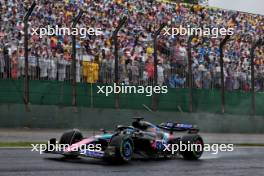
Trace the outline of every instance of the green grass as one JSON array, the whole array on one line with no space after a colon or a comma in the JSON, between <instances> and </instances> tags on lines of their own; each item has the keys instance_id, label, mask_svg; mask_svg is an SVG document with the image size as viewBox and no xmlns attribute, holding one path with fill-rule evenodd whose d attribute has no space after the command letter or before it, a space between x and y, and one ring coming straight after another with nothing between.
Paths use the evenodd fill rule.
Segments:
<instances>
[{"instance_id":1,"label":"green grass","mask_svg":"<svg viewBox=\"0 0 264 176\"><path fill-rule=\"evenodd\" d=\"M15 142L0 142L0 147L15 147L13 148L18 147L32 147L31 143L32 144L44 144L48 142L41 142L31 141L33 142L25 141L17 141Z\"/></svg>"}]
</instances>

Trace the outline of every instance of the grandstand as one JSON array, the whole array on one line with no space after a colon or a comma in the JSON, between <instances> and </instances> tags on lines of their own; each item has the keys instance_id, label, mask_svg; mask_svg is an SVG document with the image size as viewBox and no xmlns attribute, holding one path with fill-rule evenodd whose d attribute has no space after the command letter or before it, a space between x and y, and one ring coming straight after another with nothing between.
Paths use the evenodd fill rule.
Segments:
<instances>
[{"instance_id":1,"label":"grandstand","mask_svg":"<svg viewBox=\"0 0 264 176\"><path fill-rule=\"evenodd\" d=\"M114 50L112 34L122 16L128 16L128 21L119 33L119 82L128 85L153 85L154 75L154 60L153 55L154 49L152 44L153 34L160 24L167 23L169 27L183 25L225 28L230 27L235 28L235 33L227 43L223 50L224 62L224 74L225 90L230 91L251 91L251 71L250 50L253 43L264 36L264 16L221 9L202 7L204 6L158 1L126 0L83 0L77 1L71 0L59 1L39 0L29 20L29 28L37 28L49 25L54 26L70 27L73 19L81 8L85 12L77 27L93 27L102 28L104 34L100 37L90 36L83 39L77 36L77 43L76 82L81 83L98 83L109 84L114 82ZM192 83L188 82L189 69L188 64L187 46L188 36L181 36L173 37L161 35L158 41L158 65L157 71L159 85L166 85L171 88L187 88L191 85L197 89L215 90L221 88L220 42L222 38L195 37L192 42L203 40L202 44L192 49L191 55ZM18 0L12 1L0 0L0 79L24 80L25 75L23 18L32 1L22 1ZM36 35L29 35L29 66L28 71L30 80L36 80L66 82L71 82L73 77L72 69L71 46L72 42L70 36L45 36L41 38ZM254 52L255 56L255 91L264 92L264 49L258 46Z\"/></svg>"}]
</instances>

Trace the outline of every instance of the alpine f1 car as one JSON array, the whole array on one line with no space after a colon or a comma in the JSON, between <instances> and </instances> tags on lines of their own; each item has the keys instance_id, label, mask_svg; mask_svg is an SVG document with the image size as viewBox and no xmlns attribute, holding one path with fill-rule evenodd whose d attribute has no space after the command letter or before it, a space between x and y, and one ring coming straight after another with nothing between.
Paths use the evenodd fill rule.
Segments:
<instances>
[{"instance_id":1,"label":"alpine f1 car","mask_svg":"<svg viewBox=\"0 0 264 176\"><path fill-rule=\"evenodd\" d=\"M82 134L79 130L74 129L66 132L62 135L58 143L57 143L55 138L50 139L49 144L67 144L67 147L59 150L50 151L46 150L47 153L60 154L70 158L81 157L89 157L103 159L109 161L126 162L136 158L145 158L149 159L166 158L182 158L190 160L197 160L202 156L204 143L202 137L198 134L199 130L195 125L169 122L158 124L160 125L155 125L149 122L143 120L143 118L132 118L134 119L131 126L118 125L115 130L111 133L104 130L103 129L101 134L86 138ZM192 150L180 150L180 148L174 146L182 144L197 144L201 146ZM88 145L96 146L95 150L90 150Z\"/></svg>"}]
</instances>

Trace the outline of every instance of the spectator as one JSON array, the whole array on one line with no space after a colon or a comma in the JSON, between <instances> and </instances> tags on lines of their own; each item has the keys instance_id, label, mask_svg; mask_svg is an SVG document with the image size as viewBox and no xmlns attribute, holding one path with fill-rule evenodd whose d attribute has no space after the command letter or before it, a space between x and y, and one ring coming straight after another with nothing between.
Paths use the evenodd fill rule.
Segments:
<instances>
[{"instance_id":1,"label":"spectator","mask_svg":"<svg viewBox=\"0 0 264 176\"><path fill-rule=\"evenodd\" d=\"M54 52L50 57L48 65L48 78L51 80L56 80L57 78L57 69L58 61L58 57Z\"/></svg>"},{"instance_id":2,"label":"spectator","mask_svg":"<svg viewBox=\"0 0 264 176\"><path fill-rule=\"evenodd\" d=\"M40 59L39 58L40 73L40 79L45 80L48 78L48 73L49 59L47 53L42 53L42 55Z\"/></svg>"},{"instance_id":3,"label":"spectator","mask_svg":"<svg viewBox=\"0 0 264 176\"><path fill-rule=\"evenodd\" d=\"M157 83L160 87L161 86L164 84L164 67L163 69L162 64L160 61L157 66L157 77L158 75L157 79Z\"/></svg>"},{"instance_id":4,"label":"spectator","mask_svg":"<svg viewBox=\"0 0 264 176\"><path fill-rule=\"evenodd\" d=\"M17 79L18 77L17 71L18 69L18 62L16 52L14 52L12 53L11 62L11 69L12 67L11 71L11 75L12 79Z\"/></svg>"},{"instance_id":5,"label":"spectator","mask_svg":"<svg viewBox=\"0 0 264 176\"><path fill-rule=\"evenodd\" d=\"M89 69L93 71L91 82L112 83L114 80L114 50L111 36L120 19L120 13L129 17L129 22L120 30L118 38L119 44L119 61L120 65L119 74L120 82L129 82L129 84L153 84L154 69L152 56L154 51L152 44L154 30L162 23L167 23L169 27L181 26L225 27L232 26L235 30L231 40L225 45L224 56L228 61L224 65L226 87L228 90L249 89L250 78L249 74L251 41L264 37L263 16L212 8L205 8L198 5L192 6L181 3L176 4L157 1L152 2L137 0L124 0L112 1L98 0L94 1L88 0L80 1L57 1L49 4L44 1L37 1L37 6L29 20L29 28L37 28L49 25L63 27L70 27L72 18L78 9L87 10L77 27L83 27L88 23L91 27L102 28L103 36L88 36L84 38L77 37L77 43L85 52L82 57L87 57L96 60L97 64L88 69L85 61L76 59L76 82L87 82ZM30 35L29 74L33 80L37 78L64 81L72 79L71 66L71 39L70 35L46 36L40 37L36 35ZM2 50L0 57L0 74L9 78L14 66L12 53L18 50L17 61L17 78L24 76L23 30L23 18L25 11L32 2L32 0L24 2L16 0L12 1L1 1L0 36L0 43ZM158 58L161 62L158 67L158 79L160 85L166 83L174 87L184 87L188 70L187 61L187 44L188 36L172 36L160 35L158 41ZM203 45L192 48L192 66L195 86L198 88L221 87L219 53L219 39L204 38ZM256 83L258 89L263 91L264 63L264 50L258 47L255 54L256 66L255 71L258 76ZM193 42L197 42L201 39L195 38Z\"/></svg>"},{"instance_id":6,"label":"spectator","mask_svg":"<svg viewBox=\"0 0 264 176\"><path fill-rule=\"evenodd\" d=\"M60 81L64 81L66 77L66 66L67 62L68 61L64 60L63 55L60 55L59 57L58 64L58 68L57 66L58 72L58 80Z\"/></svg>"}]
</instances>

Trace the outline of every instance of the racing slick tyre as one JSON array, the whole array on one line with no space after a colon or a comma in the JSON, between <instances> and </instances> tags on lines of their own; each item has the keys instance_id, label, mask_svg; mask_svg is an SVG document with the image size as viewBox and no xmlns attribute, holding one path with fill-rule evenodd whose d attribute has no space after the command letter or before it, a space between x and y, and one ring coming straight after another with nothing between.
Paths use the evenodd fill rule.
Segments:
<instances>
[{"instance_id":1,"label":"racing slick tyre","mask_svg":"<svg viewBox=\"0 0 264 176\"><path fill-rule=\"evenodd\" d=\"M128 136L126 135L115 135L117 136L113 136L108 146L109 148L113 148L114 147L115 152L115 156L110 157L106 158L107 161L119 163L123 163L127 162L131 160L133 154L134 148L133 140Z\"/></svg>"},{"instance_id":2,"label":"racing slick tyre","mask_svg":"<svg viewBox=\"0 0 264 176\"><path fill-rule=\"evenodd\" d=\"M80 141L83 139L83 135L82 134L79 130L75 129L73 130L71 130L64 133L63 134L60 139L59 144L64 144L71 145ZM77 158L79 156L78 152L74 152L70 153L66 155L63 155L67 158Z\"/></svg>"},{"instance_id":3,"label":"racing slick tyre","mask_svg":"<svg viewBox=\"0 0 264 176\"><path fill-rule=\"evenodd\" d=\"M188 149L184 151L181 151L180 153L183 157L184 159L189 160L196 160L200 158L202 156L204 144L203 140L200 135L194 134L190 134L182 137L181 140L182 144L186 144L188 147ZM190 145L192 144L197 144L195 145Z\"/></svg>"}]
</instances>

